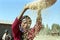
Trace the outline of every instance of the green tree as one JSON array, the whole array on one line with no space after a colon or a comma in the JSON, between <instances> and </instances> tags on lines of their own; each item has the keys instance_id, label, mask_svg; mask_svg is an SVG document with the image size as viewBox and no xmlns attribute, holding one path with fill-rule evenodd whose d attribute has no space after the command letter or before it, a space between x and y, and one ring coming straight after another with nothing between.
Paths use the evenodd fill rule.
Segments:
<instances>
[{"instance_id":1,"label":"green tree","mask_svg":"<svg viewBox=\"0 0 60 40\"><path fill-rule=\"evenodd\" d=\"M52 31L56 32L54 33L59 33L60 36L60 25L58 24L53 24L52 27Z\"/></svg>"},{"instance_id":2,"label":"green tree","mask_svg":"<svg viewBox=\"0 0 60 40\"><path fill-rule=\"evenodd\" d=\"M52 27L52 29L56 29L54 28L59 29L60 29L60 25L58 24L53 24Z\"/></svg>"}]
</instances>

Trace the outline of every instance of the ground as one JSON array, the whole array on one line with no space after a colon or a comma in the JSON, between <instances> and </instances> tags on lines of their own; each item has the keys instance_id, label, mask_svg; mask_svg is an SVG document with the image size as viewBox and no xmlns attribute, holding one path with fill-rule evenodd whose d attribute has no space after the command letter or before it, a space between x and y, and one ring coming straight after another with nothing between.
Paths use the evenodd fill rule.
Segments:
<instances>
[{"instance_id":1,"label":"ground","mask_svg":"<svg viewBox=\"0 0 60 40\"><path fill-rule=\"evenodd\" d=\"M33 39L36 40L60 40L60 36L56 36L46 35L38 35Z\"/></svg>"}]
</instances>

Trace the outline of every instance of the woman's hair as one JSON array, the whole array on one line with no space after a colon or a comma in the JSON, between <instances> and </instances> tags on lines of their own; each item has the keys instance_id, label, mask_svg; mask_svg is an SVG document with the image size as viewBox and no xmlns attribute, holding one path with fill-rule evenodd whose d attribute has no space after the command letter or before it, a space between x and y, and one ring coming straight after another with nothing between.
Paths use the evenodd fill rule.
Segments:
<instances>
[{"instance_id":1,"label":"woman's hair","mask_svg":"<svg viewBox=\"0 0 60 40\"><path fill-rule=\"evenodd\" d=\"M27 18L31 20L29 21L32 21L30 17L28 15L24 15L26 16L23 16L21 20L23 20Z\"/></svg>"},{"instance_id":2,"label":"woman's hair","mask_svg":"<svg viewBox=\"0 0 60 40\"><path fill-rule=\"evenodd\" d=\"M27 18L31 19L28 15L26 15L21 18L23 19Z\"/></svg>"}]
</instances>

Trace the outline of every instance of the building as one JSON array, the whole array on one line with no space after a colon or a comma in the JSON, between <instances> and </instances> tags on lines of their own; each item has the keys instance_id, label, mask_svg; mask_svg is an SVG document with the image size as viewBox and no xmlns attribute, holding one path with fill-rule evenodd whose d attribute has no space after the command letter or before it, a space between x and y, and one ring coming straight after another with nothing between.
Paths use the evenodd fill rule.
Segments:
<instances>
[{"instance_id":1,"label":"building","mask_svg":"<svg viewBox=\"0 0 60 40\"><path fill-rule=\"evenodd\" d=\"M12 22L4 21L0 21L0 40L1 40L2 37L6 29L8 29L8 30L12 37L12 33L11 28Z\"/></svg>"}]
</instances>

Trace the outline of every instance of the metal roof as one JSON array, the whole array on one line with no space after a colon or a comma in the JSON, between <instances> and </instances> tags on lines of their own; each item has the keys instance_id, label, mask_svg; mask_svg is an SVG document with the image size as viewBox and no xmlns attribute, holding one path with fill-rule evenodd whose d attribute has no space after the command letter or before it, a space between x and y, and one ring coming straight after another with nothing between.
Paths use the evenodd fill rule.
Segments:
<instances>
[{"instance_id":1,"label":"metal roof","mask_svg":"<svg viewBox=\"0 0 60 40\"><path fill-rule=\"evenodd\" d=\"M5 20L0 20L0 24L12 24L14 22Z\"/></svg>"}]
</instances>

